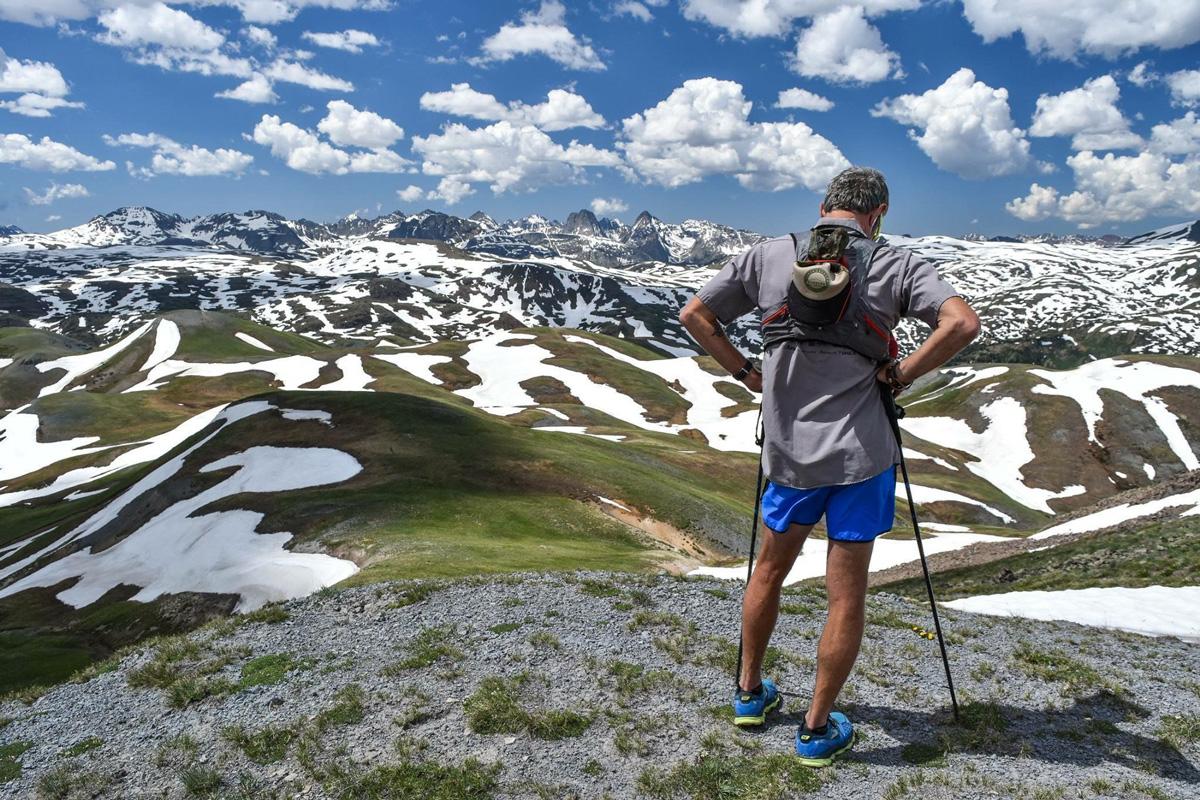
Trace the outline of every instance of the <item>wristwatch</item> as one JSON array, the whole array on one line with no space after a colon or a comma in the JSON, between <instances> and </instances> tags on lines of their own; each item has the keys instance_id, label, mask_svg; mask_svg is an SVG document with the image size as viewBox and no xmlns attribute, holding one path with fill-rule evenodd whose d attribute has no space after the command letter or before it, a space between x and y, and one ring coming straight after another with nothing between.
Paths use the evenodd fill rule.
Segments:
<instances>
[{"instance_id":1,"label":"wristwatch","mask_svg":"<svg viewBox=\"0 0 1200 800\"><path fill-rule=\"evenodd\" d=\"M889 386L895 393L899 393L911 387L913 381L906 381L901 370L899 359L894 359L888 363L884 374Z\"/></svg>"},{"instance_id":2,"label":"wristwatch","mask_svg":"<svg viewBox=\"0 0 1200 800\"><path fill-rule=\"evenodd\" d=\"M739 382L744 382L745 379L751 371L757 371L758 369L751 360L747 359L742 367L731 376Z\"/></svg>"}]
</instances>

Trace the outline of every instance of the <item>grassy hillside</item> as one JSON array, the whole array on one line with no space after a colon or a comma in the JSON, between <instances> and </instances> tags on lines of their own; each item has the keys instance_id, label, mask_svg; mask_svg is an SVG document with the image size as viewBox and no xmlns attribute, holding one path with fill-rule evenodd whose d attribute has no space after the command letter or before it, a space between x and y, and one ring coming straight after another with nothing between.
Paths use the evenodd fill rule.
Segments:
<instances>
[{"instance_id":1,"label":"grassy hillside","mask_svg":"<svg viewBox=\"0 0 1200 800\"><path fill-rule=\"evenodd\" d=\"M139 502L136 510L89 542L96 551L109 546L173 503L215 481L199 467L254 445L329 447L351 454L364 466L361 474L346 483L292 492L235 496L203 511L243 508L266 514L259 530L295 533L292 550L323 550L353 560L363 568L348 583L366 583L390 578L437 577L499 572L588 568L652 571L680 559L695 561L696 554L673 551L602 513L598 494L687 533L710 550L738 536L747 512L746 490L753 482L753 458L704 450L683 453L652 436L643 442L621 443L529 429L454 403L395 393L291 392L259 396L280 408L328 411L333 423L287 420L274 410L229 426L190 456L182 470ZM149 604L128 602L129 593L114 589L100 601L77 611L53 599L49 590L34 590L0 599L1 689L64 678L82 663L147 634L171 631L230 607L229 601L202 603L176 598ZM67 503L55 498L0 509L0 528L11 542L42 530L68 531L154 467L152 463L113 477L106 493ZM50 538L44 535L0 562L16 560ZM173 619L163 619L165 604L176 608Z\"/></svg>"}]
</instances>

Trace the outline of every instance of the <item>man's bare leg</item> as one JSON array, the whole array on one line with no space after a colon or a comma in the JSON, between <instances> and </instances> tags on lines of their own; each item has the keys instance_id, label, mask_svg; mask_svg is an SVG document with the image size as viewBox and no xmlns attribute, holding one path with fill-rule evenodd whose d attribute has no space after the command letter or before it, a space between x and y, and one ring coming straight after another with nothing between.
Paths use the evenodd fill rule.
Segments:
<instances>
[{"instance_id":1,"label":"man's bare leg","mask_svg":"<svg viewBox=\"0 0 1200 800\"><path fill-rule=\"evenodd\" d=\"M818 647L816 680L811 704L806 716L806 724L811 729L824 725L840 691L852 669L858 654L864 630L865 600L869 564L874 542L845 542L829 540L828 546L826 580L828 599L828 616Z\"/></svg>"},{"instance_id":2,"label":"man's bare leg","mask_svg":"<svg viewBox=\"0 0 1200 800\"><path fill-rule=\"evenodd\" d=\"M743 651L740 688L748 690L756 687L761 681L762 662L778 616L780 595L783 583L792 567L812 526L792 524L782 535L764 526L761 529L762 545L745 594L742 625Z\"/></svg>"}]
</instances>

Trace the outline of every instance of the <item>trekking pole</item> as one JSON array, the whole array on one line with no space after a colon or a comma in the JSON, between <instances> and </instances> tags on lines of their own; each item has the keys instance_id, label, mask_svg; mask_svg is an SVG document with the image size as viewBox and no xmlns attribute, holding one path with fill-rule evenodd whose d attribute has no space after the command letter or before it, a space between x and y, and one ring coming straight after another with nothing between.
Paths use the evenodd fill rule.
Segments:
<instances>
[{"instance_id":1,"label":"trekking pole","mask_svg":"<svg viewBox=\"0 0 1200 800\"><path fill-rule=\"evenodd\" d=\"M755 437L756 443L760 448L759 455L750 549L748 562L746 583L743 593L743 609L745 601L745 593L748 589L753 569L761 500L763 492L764 470L762 465L765 436L761 428L761 407L760 405ZM735 691L740 690L740 680L742 664L744 637L744 632L740 621L735 683Z\"/></svg>"},{"instance_id":2,"label":"trekking pole","mask_svg":"<svg viewBox=\"0 0 1200 800\"><path fill-rule=\"evenodd\" d=\"M949 661L940 623L931 577L925 554L915 506L903 451L903 447L899 419L904 417L906 411L895 402L890 386L880 383L880 391L884 406L897 443L900 455L900 464L918 550L940 650L951 700L955 722L960 722L959 708L953 683Z\"/></svg>"}]
</instances>

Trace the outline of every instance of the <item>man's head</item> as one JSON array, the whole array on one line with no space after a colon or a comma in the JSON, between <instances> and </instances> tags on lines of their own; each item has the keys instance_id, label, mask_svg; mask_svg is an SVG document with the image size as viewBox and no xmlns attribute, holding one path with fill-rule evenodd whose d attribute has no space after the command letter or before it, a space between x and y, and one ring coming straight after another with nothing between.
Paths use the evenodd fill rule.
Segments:
<instances>
[{"instance_id":1,"label":"man's head","mask_svg":"<svg viewBox=\"0 0 1200 800\"><path fill-rule=\"evenodd\" d=\"M820 215L856 219L865 232L875 235L888 209L889 193L885 178L879 171L865 167L852 167L843 171L830 182L823 202L820 207Z\"/></svg>"}]
</instances>

